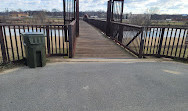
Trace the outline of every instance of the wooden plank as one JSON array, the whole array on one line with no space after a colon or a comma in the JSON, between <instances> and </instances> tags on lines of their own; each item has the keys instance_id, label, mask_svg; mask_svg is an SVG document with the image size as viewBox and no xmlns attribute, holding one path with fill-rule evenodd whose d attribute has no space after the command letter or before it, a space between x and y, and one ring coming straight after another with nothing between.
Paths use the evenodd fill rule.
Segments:
<instances>
[{"instance_id":1,"label":"wooden plank","mask_svg":"<svg viewBox=\"0 0 188 111\"><path fill-rule=\"evenodd\" d=\"M109 39L103 36L100 32L90 25L83 21L80 21L80 35L76 40L76 49L75 58L136 58L133 56L128 52L127 51L129 48L125 46L116 40ZM116 43L120 44L123 46L116 45ZM135 52L133 51L132 51L133 53ZM126 47L126 51L125 49Z\"/></svg>"}]
</instances>

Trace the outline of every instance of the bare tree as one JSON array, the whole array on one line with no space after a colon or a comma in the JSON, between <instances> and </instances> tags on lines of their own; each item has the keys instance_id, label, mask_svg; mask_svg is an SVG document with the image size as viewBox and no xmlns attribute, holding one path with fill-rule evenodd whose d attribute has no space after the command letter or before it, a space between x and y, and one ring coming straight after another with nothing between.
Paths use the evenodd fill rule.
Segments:
<instances>
[{"instance_id":1,"label":"bare tree","mask_svg":"<svg viewBox=\"0 0 188 111\"><path fill-rule=\"evenodd\" d=\"M23 12L23 10L21 9L16 10L19 12Z\"/></svg>"},{"instance_id":2,"label":"bare tree","mask_svg":"<svg viewBox=\"0 0 188 111\"><path fill-rule=\"evenodd\" d=\"M145 14L137 14L133 15L135 14L130 14L129 18L129 22L132 24L138 25L147 26L151 25L152 21L151 23L151 15L153 14L157 14L161 11L158 10L160 9L156 7L152 7L149 9L147 9Z\"/></svg>"},{"instance_id":3,"label":"bare tree","mask_svg":"<svg viewBox=\"0 0 188 111\"><path fill-rule=\"evenodd\" d=\"M188 21L184 24L187 25L188 25Z\"/></svg>"},{"instance_id":4,"label":"bare tree","mask_svg":"<svg viewBox=\"0 0 188 111\"><path fill-rule=\"evenodd\" d=\"M51 13L52 11L52 16L55 17L53 16L57 16L57 12L60 12L60 10L53 8L55 9L52 9Z\"/></svg>"},{"instance_id":5,"label":"bare tree","mask_svg":"<svg viewBox=\"0 0 188 111\"><path fill-rule=\"evenodd\" d=\"M148 14L159 14L160 12L159 8L157 7L152 7L146 10L147 15Z\"/></svg>"},{"instance_id":6,"label":"bare tree","mask_svg":"<svg viewBox=\"0 0 188 111\"><path fill-rule=\"evenodd\" d=\"M129 18L129 22L132 24L144 26L148 26L151 25L151 19L150 21L151 17L149 14L138 14L134 15L132 14Z\"/></svg>"},{"instance_id":7,"label":"bare tree","mask_svg":"<svg viewBox=\"0 0 188 111\"><path fill-rule=\"evenodd\" d=\"M40 11L36 13L33 15L33 17L34 23L39 24L44 24L46 19L46 12L44 11Z\"/></svg>"},{"instance_id":8,"label":"bare tree","mask_svg":"<svg viewBox=\"0 0 188 111\"><path fill-rule=\"evenodd\" d=\"M6 16L2 16L0 19L0 23L6 23Z\"/></svg>"}]
</instances>

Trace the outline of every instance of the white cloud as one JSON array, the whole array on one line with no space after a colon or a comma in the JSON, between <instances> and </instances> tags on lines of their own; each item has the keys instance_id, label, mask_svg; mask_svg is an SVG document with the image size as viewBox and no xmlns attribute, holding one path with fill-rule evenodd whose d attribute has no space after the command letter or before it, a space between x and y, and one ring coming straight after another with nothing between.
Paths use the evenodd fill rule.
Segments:
<instances>
[{"instance_id":1,"label":"white cloud","mask_svg":"<svg viewBox=\"0 0 188 111\"><path fill-rule=\"evenodd\" d=\"M163 14L163 13L172 14L188 14L188 0L125 0L125 4L124 13L130 13L128 12L137 13L145 13L147 9L148 9L152 7L157 7L160 9L160 13ZM54 8L61 10L63 10L63 4L62 0L0 0L0 11L2 11L6 8L8 8L11 10L21 9L26 10L38 10L42 9L51 10ZM107 7L107 1L109 0L80 0L80 9L81 11L98 10L102 10L106 11Z\"/></svg>"}]
</instances>

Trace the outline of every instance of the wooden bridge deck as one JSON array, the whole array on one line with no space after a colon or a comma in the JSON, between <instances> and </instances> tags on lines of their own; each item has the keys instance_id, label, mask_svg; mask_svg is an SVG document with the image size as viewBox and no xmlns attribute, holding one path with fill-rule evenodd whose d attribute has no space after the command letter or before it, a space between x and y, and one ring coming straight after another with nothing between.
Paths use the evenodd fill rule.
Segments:
<instances>
[{"instance_id":1,"label":"wooden bridge deck","mask_svg":"<svg viewBox=\"0 0 188 111\"><path fill-rule=\"evenodd\" d=\"M119 46L114 43L114 42L107 38L96 29L94 27L83 21L80 21L80 36L77 38L76 43L76 47L75 58L136 58L133 56L128 52Z\"/></svg>"}]
</instances>

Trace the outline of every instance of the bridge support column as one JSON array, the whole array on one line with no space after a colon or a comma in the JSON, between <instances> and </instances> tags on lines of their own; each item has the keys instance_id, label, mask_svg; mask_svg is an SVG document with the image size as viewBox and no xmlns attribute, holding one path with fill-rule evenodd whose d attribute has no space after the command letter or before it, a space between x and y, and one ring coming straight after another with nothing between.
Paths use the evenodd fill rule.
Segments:
<instances>
[{"instance_id":1,"label":"bridge support column","mask_svg":"<svg viewBox=\"0 0 188 111\"><path fill-rule=\"evenodd\" d=\"M79 36L79 0L76 0L76 33L77 31L76 36Z\"/></svg>"},{"instance_id":2,"label":"bridge support column","mask_svg":"<svg viewBox=\"0 0 188 111\"><path fill-rule=\"evenodd\" d=\"M108 36L112 35L110 34L111 30L111 2L112 4L111 0L108 1L107 14L107 18L106 31L106 35Z\"/></svg>"},{"instance_id":3,"label":"bridge support column","mask_svg":"<svg viewBox=\"0 0 188 111\"><path fill-rule=\"evenodd\" d=\"M122 43L123 35L123 26L120 25L119 28L119 32L118 41Z\"/></svg>"}]
</instances>

